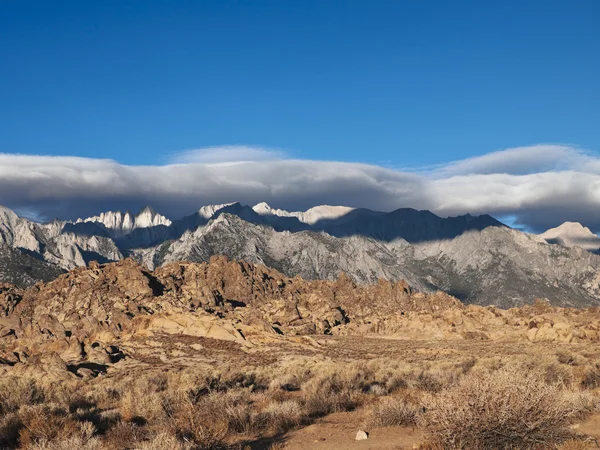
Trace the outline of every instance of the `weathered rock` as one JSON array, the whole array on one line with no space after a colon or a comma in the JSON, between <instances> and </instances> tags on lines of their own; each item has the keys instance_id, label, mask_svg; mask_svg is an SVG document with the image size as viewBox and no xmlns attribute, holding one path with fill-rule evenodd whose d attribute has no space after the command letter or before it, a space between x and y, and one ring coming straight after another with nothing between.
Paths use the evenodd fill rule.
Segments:
<instances>
[{"instance_id":1,"label":"weathered rock","mask_svg":"<svg viewBox=\"0 0 600 450\"><path fill-rule=\"evenodd\" d=\"M47 284L40 284L24 290L5 285L0 285L0 364L13 371L37 370L55 377L69 365L69 376L91 376L80 368L96 367L94 374L127 357L127 352L136 349L139 340L155 340L159 346L160 337L176 335L243 343L247 340L273 339L274 335L349 334L383 334L398 338L431 339L521 340L555 342L600 341L600 308L576 309L554 307L543 301L525 307L503 310L493 307L466 306L444 292L425 294L411 291L404 282L381 281L370 285L358 285L343 274L334 281L304 280L299 277L290 278L264 266L213 257L209 263L173 263L151 272L131 260L76 269ZM159 358L174 357L175 353L167 352Z\"/></svg>"},{"instance_id":2,"label":"weathered rock","mask_svg":"<svg viewBox=\"0 0 600 450\"><path fill-rule=\"evenodd\" d=\"M355 440L359 441L360 440L364 440L368 439L368 433L363 430L358 430L355 437Z\"/></svg>"}]
</instances>

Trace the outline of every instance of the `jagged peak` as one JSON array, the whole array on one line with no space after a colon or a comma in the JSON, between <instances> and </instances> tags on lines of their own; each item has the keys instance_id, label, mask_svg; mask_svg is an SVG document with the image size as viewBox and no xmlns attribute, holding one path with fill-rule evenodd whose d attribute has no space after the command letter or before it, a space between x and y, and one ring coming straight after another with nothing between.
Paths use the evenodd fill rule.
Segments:
<instances>
[{"instance_id":1,"label":"jagged peak","mask_svg":"<svg viewBox=\"0 0 600 450\"><path fill-rule=\"evenodd\" d=\"M82 218L77 219L75 223L89 223L87 222L100 223L117 235L122 235L130 232L138 228L146 228L159 225L169 226L171 222L169 219L156 212L152 207L146 206L139 211L135 216L129 211L107 211L103 212L98 215L82 219Z\"/></svg>"},{"instance_id":2,"label":"jagged peak","mask_svg":"<svg viewBox=\"0 0 600 450\"><path fill-rule=\"evenodd\" d=\"M269 205L265 202L260 202L252 207L253 210L259 214L267 214L271 213L272 209L270 205Z\"/></svg>"},{"instance_id":3,"label":"jagged peak","mask_svg":"<svg viewBox=\"0 0 600 450\"><path fill-rule=\"evenodd\" d=\"M7 207L0 205L0 217L10 218L8 219L13 220L14 220L18 219L18 215L11 209Z\"/></svg>"},{"instance_id":4,"label":"jagged peak","mask_svg":"<svg viewBox=\"0 0 600 450\"><path fill-rule=\"evenodd\" d=\"M216 212L226 207L234 205L239 204L239 202L229 202L231 203L215 204L202 206L198 211L198 215L202 217L207 220L213 217Z\"/></svg>"},{"instance_id":5,"label":"jagged peak","mask_svg":"<svg viewBox=\"0 0 600 450\"><path fill-rule=\"evenodd\" d=\"M154 208L149 205L147 205L140 209L140 210L136 216L142 215L143 214L148 213L153 215L158 214L154 209Z\"/></svg>"},{"instance_id":6,"label":"jagged peak","mask_svg":"<svg viewBox=\"0 0 600 450\"><path fill-rule=\"evenodd\" d=\"M153 226L162 225L168 226L172 223L170 220L158 213L150 206L146 206L135 216L134 223L134 228L145 228Z\"/></svg>"}]
</instances>

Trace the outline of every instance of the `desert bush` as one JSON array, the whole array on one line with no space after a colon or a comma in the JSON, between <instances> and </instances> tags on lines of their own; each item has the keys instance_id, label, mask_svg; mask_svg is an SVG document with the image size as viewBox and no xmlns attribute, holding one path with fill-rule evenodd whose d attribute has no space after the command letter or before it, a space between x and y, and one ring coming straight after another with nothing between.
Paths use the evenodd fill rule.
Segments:
<instances>
[{"instance_id":1,"label":"desert bush","mask_svg":"<svg viewBox=\"0 0 600 450\"><path fill-rule=\"evenodd\" d=\"M594 364L596 365L586 367L578 373L579 378L581 387L585 389L595 389L600 388L600 364Z\"/></svg>"},{"instance_id":2,"label":"desert bush","mask_svg":"<svg viewBox=\"0 0 600 450\"><path fill-rule=\"evenodd\" d=\"M136 447L140 450L192 450L193 448L192 443L185 443L178 440L176 436L166 431L161 431L150 439L141 443Z\"/></svg>"},{"instance_id":3,"label":"desert bush","mask_svg":"<svg viewBox=\"0 0 600 450\"><path fill-rule=\"evenodd\" d=\"M160 422L156 423L157 428L168 432L183 442L191 444L194 448L203 449L221 448L225 446L225 439L230 431L230 421L226 414L227 405L223 394L216 393L196 399L182 393L169 399L165 406L165 415Z\"/></svg>"},{"instance_id":4,"label":"desert bush","mask_svg":"<svg viewBox=\"0 0 600 450\"><path fill-rule=\"evenodd\" d=\"M29 447L30 450L71 450L75 449L80 450L103 450L106 448L99 439L95 438L85 439L81 437L74 436L72 437L48 442L44 441L39 442Z\"/></svg>"},{"instance_id":5,"label":"desert bush","mask_svg":"<svg viewBox=\"0 0 600 450\"><path fill-rule=\"evenodd\" d=\"M103 437L103 443L105 448L115 450L126 448L135 448L139 447L140 443L144 442L150 438L149 430L142 426L136 425L135 423L119 422L114 425L107 431Z\"/></svg>"},{"instance_id":6,"label":"desert bush","mask_svg":"<svg viewBox=\"0 0 600 450\"><path fill-rule=\"evenodd\" d=\"M514 369L505 368L493 373L481 373L469 374L453 387L436 395L426 397L424 403L427 412L422 419L433 439L447 449L510 449L547 448L571 436L568 427L571 420L585 411L589 399L580 393L567 391L564 387L556 384L548 384L539 376Z\"/></svg>"},{"instance_id":7,"label":"desert bush","mask_svg":"<svg viewBox=\"0 0 600 450\"><path fill-rule=\"evenodd\" d=\"M37 382L33 379L17 377L9 377L0 381L0 413L5 413L17 411L22 406L40 404L46 399L46 395L44 391Z\"/></svg>"},{"instance_id":8,"label":"desert bush","mask_svg":"<svg viewBox=\"0 0 600 450\"><path fill-rule=\"evenodd\" d=\"M586 359L576 353L567 349L563 349L556 352L558 362L562 364L567 365L576 366L583 365L586 363Z\"/></svg>"},{"instance_id":9,"label":"desert bush","mask_svg":"<svg viewBox=\"0 0 600 450\"><path fill-rule=\"evenodd\" d=\"M272 402L265 408L261 412L257 414L256 421L260 428L271 431L271 432L276 434L285 432L294 427L298 426L303 421L303 412L299 403L292 400L281 402Z\"/></svg>"},{"instance_id":10,"label":"desert bush","mask_svg":"<svg viewBox=\"0 0 600 450\"><path fill-rule=\"evenodd\" d=\"M360 393L362 393L362 386L356 384L356 379L343 375L338 372L332 372L334 373L317 376L305 383L302 387L302 404L304 412L310 417L319 417L334 412L351 410L355 408L359 402Z\"/></svg>"},{"instance_id":11,"label":"desert bush","mask_svg":"<svg viewBox=\"0 0 600 450\"><path fill-rule=\"evenodd\" d=\"M37 445L47 445L47 443L63 441L75 438L91 438L94 432L94 428L90 428L89 422L77 422L69 415L67 411L56 405L50 404L42 404L38 405L24 406L19 410L19 416L22 426L19 433L19 442L23 448L31 448Z\"/></svg>"},{"instance_id":12,"label":"desert bush","mask_svg":"<svg viewBox=\"0 0 600 450\"><path fill-rule=\"evenodd\" d=\"M552 363L547 366L544 372L544 378L547 383L552 384L562 384L568 386L572 384L573 380L573 374L571 368L562 364Z\"/></svg>"},{"instance_id":13,"label":"desert bush","mask_svg":"<svg viewBox=\"0 0 600 450\"><path fill-rule=\"evenodd\" d=\"M394 392L401 389L408 387L408 383L405 374L392 374L386 381L386 388L388 392Z\"/></svg>"},{"instance_id":14,"label":"desert bush","mask_svg":"<svg viewBox=\"0 0 600 450\"><path fill-rule=\"evenodd\" d=\"M70 450L74 449L85 450L98 450L107 448L101 443L101 441L93 436L95 432L95 428L91 422L84 422L79 425L79 433L73 434L69 436L61 436L48 440L42 438L26 446L31 450Z\"/></svg>"},{"instance_id":15,"label":"desert bush","mask_svg":"<svg viewBox=\"0 0 600 450\"><path fill-rule=\"evenodd\" d=\"M404 397L385 397L379 400L370 410L368 414L367 421L368 426L372 427L395 426L404 426L416 424L419 416L422 412L422 407Z\"/></svg>"}]
</instances>

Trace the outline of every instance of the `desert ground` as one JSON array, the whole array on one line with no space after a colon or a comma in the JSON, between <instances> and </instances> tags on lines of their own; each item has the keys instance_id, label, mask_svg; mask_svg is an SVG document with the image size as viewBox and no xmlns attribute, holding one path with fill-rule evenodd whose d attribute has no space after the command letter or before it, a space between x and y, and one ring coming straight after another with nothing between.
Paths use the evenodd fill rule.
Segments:
<instances>
[{"instance_id":1,"label":"desert ground","mask_svg":"<svg viewBox=\"0 0 600 450\"><path fill-rule=\"evenodd\" d=\"M332 282L291 279L263 266L217 258L206 264L177 264L151 272L130 261L80 268L49 283L22 290L4 284L0 290L2 363L0 367L0 437L3 448L50 449L453 449L597 449L600 438L600 311L553 307L540 300L530 306L505 310L492 307L466 306L442 293L427 295L412 292L402 283L381 282L371 286L358 286L344 277Z\"/></svg>"}]
</instances>

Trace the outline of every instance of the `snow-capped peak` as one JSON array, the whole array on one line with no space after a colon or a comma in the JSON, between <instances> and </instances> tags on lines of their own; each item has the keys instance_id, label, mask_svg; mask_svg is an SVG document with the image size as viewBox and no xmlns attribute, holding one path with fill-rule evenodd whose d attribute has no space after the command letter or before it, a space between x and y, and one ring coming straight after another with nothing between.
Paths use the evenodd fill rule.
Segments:
<instances>
[{"instance_id":1,"label":"snow-capped peak","mask_svg":"<svg viewBox=\"0 0 600 450\"><path fill-rule=\"evenodd\" d=\"M313 225L323 219L332 219L340 217L355 209L350 207L341 206L319 205L304 211L289 212L284 210L271 208L267 203L261 202L253 207L253 210L260 215L274 215L282 217L296 217L300 221L309 225Z\"/></svg>"},{"instance_id":2,"label":"snow-capped peak","mask_svg":"<svg viewBox=\"0 0 600 450\"><path fill-rule=\"evenodd\" d=\"M134 228L144 228L161 225L168 226L172 223L170 220L154 211L151 207L147 206L142 209L134 219Z\"/></svg>"}]
</instances>

